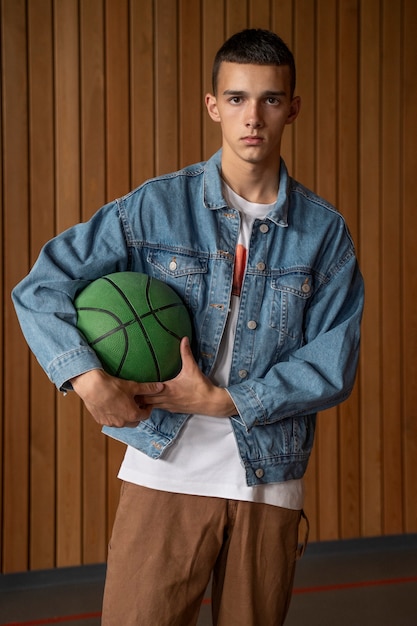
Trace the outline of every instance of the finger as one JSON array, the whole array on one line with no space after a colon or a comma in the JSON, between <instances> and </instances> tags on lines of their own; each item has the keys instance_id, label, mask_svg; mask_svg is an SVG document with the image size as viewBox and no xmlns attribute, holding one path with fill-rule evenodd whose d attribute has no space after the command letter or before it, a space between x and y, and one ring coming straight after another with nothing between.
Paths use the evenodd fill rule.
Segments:
<instances>
[{"instance_id":1,"label":"finger","mask_svg":"<svg viewBox=\"0 0 417 626\"><path fill-rule=\"evenodd\" d=\"M138 421L127 422L123 425L124 427L131 428L135 428L139 425L142 420L136 420Z\"/></svg>"},{"instance_id":2,"label":"finger","mask_svg":"<svg viewBox=\"0 0 417 626\"><path fill-rule=\"evenodd\" d=\"M155 404L160 396L159 394L155 394L151 395L150 394L145 396L141 395L135 395L134 398L136 412L138 410L142 413L137 417L142 419L142 414L151 412L149 408L150 404ZM146 415L147 418L150 415Z\"/></svg>"},{"instance_id":3,"label":"finger","mask_svg":"<svg viewBox=\"0 0 417 626\"><path fill-rule=\"evenodd\" d=\"M155 382L151 383L136 383L135 388L135 396L154 395L160 393L164 388L163 383L159 382Z\"/></svg>"}]
</instances>

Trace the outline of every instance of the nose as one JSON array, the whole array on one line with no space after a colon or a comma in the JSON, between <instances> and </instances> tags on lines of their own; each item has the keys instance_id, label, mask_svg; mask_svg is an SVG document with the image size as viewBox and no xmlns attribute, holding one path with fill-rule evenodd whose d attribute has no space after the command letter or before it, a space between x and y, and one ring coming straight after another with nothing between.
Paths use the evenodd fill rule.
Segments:
<instances>
[{"instance_id":1,"label":"nose","mask_svg":"<svg viewBox=\"0 0 417 626\"><path fill-rule=\"evenodd\" d=\"M248 106L246 126L247 128L256 129L262 127L262 118L259 105L257 102L253 102Z\"/></svg>"}]
</instances>

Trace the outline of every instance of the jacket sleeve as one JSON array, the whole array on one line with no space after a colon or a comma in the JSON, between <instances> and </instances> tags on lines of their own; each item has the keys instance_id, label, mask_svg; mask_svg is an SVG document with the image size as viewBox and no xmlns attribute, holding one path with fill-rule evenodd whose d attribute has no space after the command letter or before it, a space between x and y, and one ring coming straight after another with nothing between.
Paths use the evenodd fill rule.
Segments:
<instances>
[{"instance_id":1,"label":"jacket sleeve","mask_svg":"<svg viewBox=\"0 0 417 626\"><path fill-rule=\"evenodd\" d=\"M70 388L66 381L75 376L86 371L102 367L93 349L90 348L76 326L77 317L73 301L78 292L93 280L108 273L126 270L128 256L124 234L118 214L117 202L106 205L87 222L78 224L60 234L45 245L31 271L13 290L12 298L22 331L29 346L51 381L60 389Z\"/></svg>"},{"instance_id":2,"label":"jacket sleeve","mask_svg":"<svg viewBox=\"0 0 417 626\"><path fill-rule=\"evenodd\" d=\"M238 414L235 418L244 425L247 431L254 427L270 424L290 417L308 415L327 409L342 402L350 395L355 379L358 361L360 338L360 326L364 296L363 280L354 253L350 260L335 273L327 284L322 285L313 298L306 315L303 346L291 353L286 361L275 363L263 378L253 379L228 387L228 391L236 405Z\"/></svg>"}]
</instances>

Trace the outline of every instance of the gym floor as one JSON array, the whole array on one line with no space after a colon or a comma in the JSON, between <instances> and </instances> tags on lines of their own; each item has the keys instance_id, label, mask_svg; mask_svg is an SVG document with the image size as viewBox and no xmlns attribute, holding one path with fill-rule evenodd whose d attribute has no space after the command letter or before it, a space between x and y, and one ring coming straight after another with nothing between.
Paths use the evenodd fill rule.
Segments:
<instances>
[{"instance_id":1,"label":"gym floor","mask_svg":"<svg viewBox=\"0 0 417 626\"><path fill-rule=\"evenodd\" d=\"M285 626L417 626L417 534L400 536L310 544L297 567L293 599ZM99 626L101 601L105 569L105 565L89 566L0 576L0 626L38 626L64 623L70 626ZM208 596L203 602L198 626L211 626L210 601Z\"/></svg>"}]
</instances>

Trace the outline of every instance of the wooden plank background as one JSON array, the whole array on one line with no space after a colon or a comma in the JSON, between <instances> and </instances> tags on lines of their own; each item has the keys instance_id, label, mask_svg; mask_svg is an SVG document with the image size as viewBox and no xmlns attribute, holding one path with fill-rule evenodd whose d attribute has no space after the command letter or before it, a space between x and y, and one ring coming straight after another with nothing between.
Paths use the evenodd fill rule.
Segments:
<instances>
[{"instance_id":1,"label":"wooden plank background","mask_svg":"<svg viewBox=\"0 0 417 626\"><path fill-rule=\"evenodd\" d=\"M354 393L344 405L320 415L315 449L307 475L307 510L311 520L313 541L417 532L417 387L415 364L417 357L417 275L414 264L417 237L416 146L417 2L411 0L141 0L0 0L2 82L1 86L0 171L2 219L0 223L1 288L3 303L0 312L1 401L0 462L1 572L9 572L103 562L119 491L116 475L124 447L105 438L73 393L65 397L57 393L25 345L10 300L10 290L31 267L43 243L57 232L90 216L101 205L130 190L147 178L208 157L219 147L219 129L209 119L203 107L203 95L210 89L212 57L226 37L246 26L271 28L283 36L295 53L302 110L294 127L288 129L283 144L284 156L293 175L337 205L346 217L356 243L366 283L366 303L360 371Z\"/></svg>"}]
</instances>

